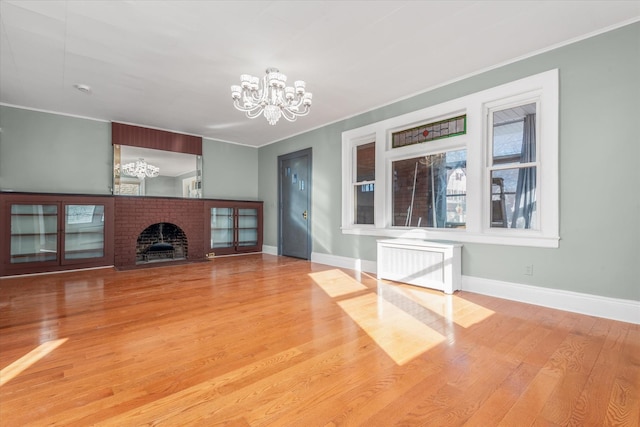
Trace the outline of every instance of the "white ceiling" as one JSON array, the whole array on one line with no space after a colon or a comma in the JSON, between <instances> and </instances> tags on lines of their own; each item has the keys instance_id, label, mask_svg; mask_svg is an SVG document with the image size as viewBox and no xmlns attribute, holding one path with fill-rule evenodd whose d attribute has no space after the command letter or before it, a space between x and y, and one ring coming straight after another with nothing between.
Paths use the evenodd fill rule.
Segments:
<instances>
[{"instance_id":1,"label":"white ceiling","mask_svg":"<svg viewBox=\"0 0 640 427\"><path fill-rule=\"evenodd\" d=\"M640 1L230 1L20 1L0 0L0 103L48 111L164 129L257 147L349 117L532 53L639 19ZM266 67L277 67L292 80L305 80L315 99L311 113L291 124L283 120L271 127L264 118L250 120L232 106L229 86L239 83L240 73L262 76ZM93 93L86 95L74 88L74 84L88 84Z\"/></svg>"}]
</instances>

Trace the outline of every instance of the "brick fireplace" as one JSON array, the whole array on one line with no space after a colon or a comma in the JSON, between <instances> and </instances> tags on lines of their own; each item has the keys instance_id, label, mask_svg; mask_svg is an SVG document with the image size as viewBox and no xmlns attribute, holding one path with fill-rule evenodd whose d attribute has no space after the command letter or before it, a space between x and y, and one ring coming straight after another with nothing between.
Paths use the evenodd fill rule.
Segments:
<instances>
[{"instance_id":1,"label":"brick fireplace","mask_svg":"<svg viewBox=\"0 0 640 427\"><path fill-rule=\"evenodd\" d=\"M183 233L186 240L184 251L175 257L193 261L200 261L205 259L205 244L203 231L205 226L203 214L204 205L202 200L196 199L162 198L148 197L115 197L114 253L114 265L118 268L134 267L143 260L138 243L139 236L149 228L159 224L169 224L176 227Z\"/></svg>"},{"instance_id":2,"label":"brick fireplace","mask_svg":"<svg viewBox=\"0 0 640 427\"><path fill-rule=\"evenodd\" d=\"M156 223L146 228L138 237L136 247L136 263L140 264L152 262L160 262L186 259L188 252L188 240L185 233L179 227L174 224L168 223Z\"/></svg>"}]
</instances>

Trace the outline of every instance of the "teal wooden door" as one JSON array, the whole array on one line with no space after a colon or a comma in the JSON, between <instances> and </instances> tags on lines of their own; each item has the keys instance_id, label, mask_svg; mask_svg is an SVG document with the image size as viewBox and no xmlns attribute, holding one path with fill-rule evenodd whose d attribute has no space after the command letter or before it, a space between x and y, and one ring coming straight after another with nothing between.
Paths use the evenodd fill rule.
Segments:
<instances>
[{"instance_id":1,"label":"teal wooden door","mask_svg":"<svg viewBox=\"0 0 640 427\"><path fill-rule=\"evenodd\" d=\"M285 155L279 157L279 205L280 209L279 222L279 255L305 259L310 259L311 249L311 148Z\"/></svg>"}]
</instances>

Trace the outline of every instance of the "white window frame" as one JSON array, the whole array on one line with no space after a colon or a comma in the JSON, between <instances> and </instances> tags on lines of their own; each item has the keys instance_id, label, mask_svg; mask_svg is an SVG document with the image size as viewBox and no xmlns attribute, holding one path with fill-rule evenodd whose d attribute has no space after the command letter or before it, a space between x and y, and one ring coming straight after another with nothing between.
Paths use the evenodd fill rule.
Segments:
<instances>
[{"instance_id":1,"label":"white window frame","mask_svg":"<svg viewBox=\"0 0 640 427\"><path fill-rule=\"evenodd\" d=\"M485 104L487 131L487 140L486 147L487 151L486 160L486 164L485 185L491 187L491 175L492 171L512 169L518 169L526 167L536 167L536 183L540 183L541 173L540 144L536 143L536 161L524 164L520 163L511 163L503 165L493 165L493 122L492 113L498 111L523 105L536 103L536 117L540 117L540 93L537 91L532 93L525 93L511 98ZM491 197L489 194L489 200L483 200L483 219L483 223L490 223L491 209ZM534 225L530 230L521 230L529 232L519 234L531 234L535 235L541 226L540 209L537 207L536 218ZM506 228L492 227L489 225L490 232L498 236L505 234ZM541 194L540 186L536 184L536 204L540 200ZM536 120L536 135L540 135L541 120Z\"/></svg>"},{"instance_id":2,"label":"white window frame","mask_svg":"<svg viewBox=\"0 0 640 427\"><path fill-rule=\"evenodd\" d=\"M443 103L344 132L342 136L342 230L344 234L410 238L553 248L559 246L558 130L559 95L558 70L554 69ZM537 223L535 229L516 229L494 228L490 227L491 187L490 183L492 131L489 118L490 111L529 102L537 103L537 213ZM467 149L467 212L465 229L413 228L392 226L392 196L390 188L393 161L459 149ZM355 152L356 146L376 141L376 171L374 202L375 224L363 225L354 223L355 204L353 190ZM425 123L462 115L467 115L466 134L397 148L391 148L391 136L393 132Z\"/></svg>"},{"instance_id":3,"label":"white window frame","mask_svg":"<svg viewBox=\"0 0 640 427\"><path fill-rule=\"evenodd\" d=\"M356 210L355 201L355 195L357 191L361 191L361 186L369 184L373 184L374 200L374 224L356 224L360 226L374 227L376 214L375 213L375 199L376 195L375 191L376 181L374 176L374 180L357 181L357 150L359 146L367 145L373 143L375 147L375 141L372 136L371 138L365 140L359 141L353 145L352 150L352 172L351 176L352 182L352 196L354 208L351 213L353 218L352 222L355 223Z\"/></svg>"},{"instance_id":4,"label":"white window frame","mask_svg":"<svg viewBox=\"0 0 640 427\"><path fill-rule=\"evenodd\" d=\"M343 202L342 206L350 206L350 209L342 209L342 224L348 223L356 227L366 229L375 229L378 216L376 199L380 194L378 188L378 146L375 133L366 134L366 133L349 140L348 144L343 144L342 166L343 174L343 188L346 181L349 188L347 191L343 191ZM356 224L355 212L356 212L354 189L358 186L357 177L357 147L368 144L373 142L376 143L376 154L375 158L376 178L374 181L366 181L374 184L374 224ZM347 179L345 181L344 170L348 171ZM345 199L349 199L348 204Z\"/></svg>"}]
</instances>

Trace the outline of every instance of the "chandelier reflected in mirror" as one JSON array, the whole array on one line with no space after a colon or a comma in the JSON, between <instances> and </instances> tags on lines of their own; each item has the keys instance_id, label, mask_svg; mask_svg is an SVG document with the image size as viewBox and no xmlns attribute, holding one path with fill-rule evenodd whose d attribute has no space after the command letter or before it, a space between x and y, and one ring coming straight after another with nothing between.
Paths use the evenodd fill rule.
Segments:
<instances>
[{"instance_id":1,"label":"chandelier reflected in mirror","mask_svg":"<svg viewBox=\"0 0 640 427\"><path fill-rule=\"evenodd\" d=\"M145 179L145 177L157 177L159 174L159 167L154 166L147 163L143 158L140 158L136 161L131 163L123 164L121 167L121 172L125 175L133 177L136 177L141 180Z\"/></svg>"},{"instance_id":2,"label":"chandelier reflected in mirror","mask_svg":"<svg viewBox=\"0 0 640 427\"><path fill-rule=\"evenodd\" d=\"M295 81L293 87L286 85L287 77L275 68L268 68L265 75L261 80L257 77L245 74L241 75L241 86L235 85L231 86L232 97L235 108L246 113L248 118L256 118L262 114L272 126L282 117L291 122L295 121L298 116L304 116L309 113L312 102L312 93L305 91L306 82L302 81Z\"/></svg>"}]
</instances>

